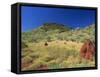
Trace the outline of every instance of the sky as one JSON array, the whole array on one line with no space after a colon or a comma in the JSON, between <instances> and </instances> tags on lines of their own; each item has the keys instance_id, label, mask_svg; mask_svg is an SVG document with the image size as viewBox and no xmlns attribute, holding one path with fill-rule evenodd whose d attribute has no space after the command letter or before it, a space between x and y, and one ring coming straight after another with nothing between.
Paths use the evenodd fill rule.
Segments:
<instances>
[{"instance_id":1,"label":"sky","mask_svg":"<svg viewBox=\"0 0 100 77\"><path fill-rule=\"evenodd\" d=\"M21 20L22 32L28 31L38 28L38 27L43 25L45 23L55 23L62 24L66 26L68 26L72 28L78 28L76 27L80 28L83 28L90 25L95 23L95 10L88 10L84 9L86 10L80 9L70 9L54 8L39 7L25 6L21 6Z\"/></svg>"}]
</instances>

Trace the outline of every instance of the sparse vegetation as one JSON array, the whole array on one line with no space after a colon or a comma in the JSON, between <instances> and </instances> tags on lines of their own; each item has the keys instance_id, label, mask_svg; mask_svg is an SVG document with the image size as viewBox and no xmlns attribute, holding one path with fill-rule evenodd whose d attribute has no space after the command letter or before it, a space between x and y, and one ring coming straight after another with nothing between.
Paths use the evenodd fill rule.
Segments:
<instances>
[{"instance_id":1,"label":"sparse vegetation","mask_svg":"<svg viewBox=\"0 0 100 77\"><path fill-rule=\"evenodd\" d=\"M77 29L67 28L63 25L59 24L53 24L55 23L49 24L51 23L47 23L37 29L36 29L32 31L24 32L22 34L22 52L21 56L22 66L22 70L36 70L47 69L51 69L68 68L85 67L94 67L95 65L95 61L87 61L83 59L81 59L79 55L80 49L86 39L92 39L90 40L95 41L95 32L94 25L88 27L83 29Z\"/></svg>"}]
</instances>

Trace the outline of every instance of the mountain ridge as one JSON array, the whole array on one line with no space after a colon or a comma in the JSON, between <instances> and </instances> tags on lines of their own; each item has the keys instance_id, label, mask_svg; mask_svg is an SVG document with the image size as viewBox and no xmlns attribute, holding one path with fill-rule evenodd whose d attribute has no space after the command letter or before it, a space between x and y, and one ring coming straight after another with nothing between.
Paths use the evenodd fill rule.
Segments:
<instances>
[{"instance_id":1,"label":"mountain ridge","mask_svg":"<svg viewBox=\"0 0 100 77\"><path fill-rule=\"evenodd\" d=\"M44 24L36 29L35 29L31 31L26 32L22 32L22 38L24 41L28 40L28 42L33 42L46 41L61 40L71 40L83 42L84 40L88 38L89 39L95 39L94 36L95 33L94 32L95 28L94 30L95 26L95 24L90 25L90 26L80 29L73 29L64 25L55 23L44 23Z\"/></svg>"}]
</instances>

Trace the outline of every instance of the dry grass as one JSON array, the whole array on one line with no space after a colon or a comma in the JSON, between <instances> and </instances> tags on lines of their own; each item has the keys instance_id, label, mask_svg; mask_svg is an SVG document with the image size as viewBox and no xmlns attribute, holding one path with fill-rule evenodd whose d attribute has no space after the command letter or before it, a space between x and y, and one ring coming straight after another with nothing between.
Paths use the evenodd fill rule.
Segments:
<instances>
[{"instance_id":1,"label":"dry grass","mask_svg":"<svg viewBox=\"0 0 100 77\"><path fill-rule=\"evenodd\" d=\"M48 42L48 46L43 45L45 44L45 42L35 43L29 43L28 46L30 48L26 49L24 49L26 48L22 49L22 62L25 62L25 59L27 62L26 62L27 64L27 66L25 67L22 66L22 70L34 70L49 69L65 68L69 68L84 67L93 67L95 65L94 61L88 61L88 62L84 60L81 59L79 55L79 52L82 45L82 43L78 42L66 41L62 40L64 41L55 40L57 41ZM27 61L28 59L31 61L31 63L29 63L29 61ZM29 58L27 59L25 58Z\"/></svg>"}]
</instances>

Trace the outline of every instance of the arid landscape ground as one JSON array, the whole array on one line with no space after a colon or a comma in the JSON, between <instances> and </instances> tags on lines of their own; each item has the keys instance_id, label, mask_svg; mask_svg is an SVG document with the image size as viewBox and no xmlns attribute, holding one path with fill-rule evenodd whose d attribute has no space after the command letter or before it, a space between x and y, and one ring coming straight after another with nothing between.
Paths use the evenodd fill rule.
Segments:
<instances>
[{"instance_id":1,"label":"arid landscape ground","mask_svg":"<svg viewBox=\"0 0 100 77\"><path fill-rule=\"evenodd\" d=\"M95 56L92 56L92 60L86 60L86 59L81 57L80 55L80 51L83 45L86 40L87 39L91 40L92 43L96 42L95 41L95 24L90 25L84 28L77 28L73 29L69 27L67 27L61 24L51 23L46 23L44 24L38 28L31 31L23 32L22 33L22 42L21 61L21 69L22 71L29 70L35 70L52 69L72 68L85 67L94 67L95 65L95 59L94 61Z\"/></svg>"}]
</instances>

